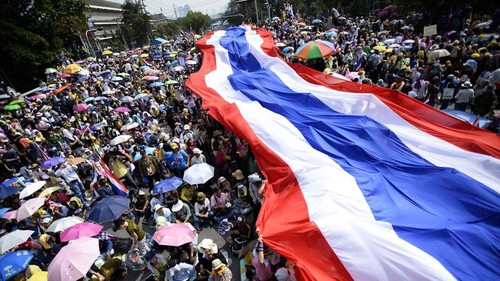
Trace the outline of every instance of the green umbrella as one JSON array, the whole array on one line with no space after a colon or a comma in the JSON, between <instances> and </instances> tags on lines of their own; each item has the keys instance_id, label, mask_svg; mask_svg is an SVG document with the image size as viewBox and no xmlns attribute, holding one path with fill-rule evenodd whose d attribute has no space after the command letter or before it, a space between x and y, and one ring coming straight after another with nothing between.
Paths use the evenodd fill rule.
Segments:
<instances>
[{"instance_id":1,"label":"green umbrella","mask_svg":"<svg viewBox=\"0 0 500 281\"><path fill-rule=\"evenodd\" d=\"M169 85L179 84L178 83L178 82L174 80L167 80L164 84L168 86Z\"/></svg>"},{"instance_id":2,"label":"green umbrella","mask_svg":"<svg viewBox=\"0 0 500 281\"><path fill-rule=\"evenodd\" d=\"M13 100L8 104L11 105L17 105L23 103L25 103L25 100L23 99L15 99L17 100Z\"/></svg>"},{"instance_id":3,"label":"green umbrella","mask_svg":"<svg viewBox=\"0 0 500 281\"><path fill-rule=\"evenodd\" d=\"M8 104L10 105L6 105L4 108L4 110L8 110L11 111L20 109L20 105L18 104Z\"/></svg>"}]
</instances>

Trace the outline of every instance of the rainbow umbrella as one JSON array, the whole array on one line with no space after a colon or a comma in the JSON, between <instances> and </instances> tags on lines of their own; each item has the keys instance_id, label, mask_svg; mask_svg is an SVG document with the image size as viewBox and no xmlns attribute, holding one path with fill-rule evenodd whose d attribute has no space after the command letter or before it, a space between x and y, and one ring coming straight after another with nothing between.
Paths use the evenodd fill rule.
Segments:
<instances>
[{"instance_id":1,"label":"rainbow umbrella","mask_svg":"<svg viewBox=\"0 0 500 281\"><path fill-rule=\"evenodd\" d=\"M313 59L320 59L326 57L330 55L334 52L334 50L330 44L326 44L330 42L328 42L320 40L315 40L317 41L312 41L298 48L296 55L298 58L306 60Z\"/></svg>"}]
</instances>

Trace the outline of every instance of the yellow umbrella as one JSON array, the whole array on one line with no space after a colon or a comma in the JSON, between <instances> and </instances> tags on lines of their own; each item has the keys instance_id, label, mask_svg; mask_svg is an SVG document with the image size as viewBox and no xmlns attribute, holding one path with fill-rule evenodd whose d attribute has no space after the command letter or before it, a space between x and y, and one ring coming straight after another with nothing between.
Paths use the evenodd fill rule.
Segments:
<instances>
[{"instance_id":1,"label":"yellow umbrella","mask_svg":"<svg viewBox=\"0 0 500 281\"><path fill-rule=\"evenodd\" d=\"M144 53L145 54L141 54L140 56L141 58L145 58L149 57L149 55Z\"/></svg>"},{"instance_id":2,"label":"yellow umbrella","mask_svg":"<svg viewBox=\"0 0 500 281\"><path fill-rule=\"evenodd\" d=\"M393 49L391 48L387 48L389 49L385 49L384 53L385 51L385 53L389 53L393 51Z\"/></svg>"},{"instance_id":3,"label":"yellow umbrella","mask_svg":"<svg viewBox=\"0 0 500 281\"><path fill-rule=\"evenodd\" d=\"M36 273L29 278L28 281L47 281L48 279L48 271L40 271Z\"/></svg>"},{"instance_id":4,"label":"yellow umbrella","mask_svg":"<svg viewBox=\"0 0 500 281\"><path fill-rule=\"evenodd\" d=\"M102 55L105 56L111 55L114 53L110 50L106 50L102 52Z\"/></svg>"},{"instance_id":5,"label":"yellow umbrella","mask_svg":"<svg viewBox=\"0 0 500 281\"><path fill-rule=\"evenodd\" d=\"M82 67L76 64L69 64L69 65L65 67L64 72L68 74L73 74L78 72L82 70Z\"/></svg>"},{"instance_id":6,"label":"yellow umbrella","mask_svg":"<svg viewBox=\"0 0 500 281\"><path fill-rule=\"evenodd\" d=\"M378 51L385 51L386 49L386 47L385 46L381 46L379 45L374 47L371 49Z\"/></svg>"},{"instance_id":7,"label":"yellow umbrella","mask_svg":"<svg viewBox=\"0 0 500 281\"><path fill-rule=\"evenodd\" d=\"M54 192L59 190L62 188L59 186L52 186L54 187L49 187L45 189L40 193L39 197L44 197L48 196Z\"/></svg>"}]
</instances>

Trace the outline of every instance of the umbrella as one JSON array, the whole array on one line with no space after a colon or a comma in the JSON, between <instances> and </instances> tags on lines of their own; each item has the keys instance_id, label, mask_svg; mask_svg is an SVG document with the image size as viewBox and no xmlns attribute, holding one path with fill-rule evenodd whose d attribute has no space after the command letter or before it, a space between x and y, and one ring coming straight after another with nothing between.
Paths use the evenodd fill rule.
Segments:
<instances>
[{"instance_id":1,"label":"umbrella","mask_svg":"<svg viewBox=\"0 0 500 281\"><path fill-rule=\"evenodd\" d=\"M9 105L13 105L25 103L26 101L23 99L15 99L17 100L12 100L9 104Z\"/></svg>"},{"instance_id":2,"label":"umbrella","mask_svg":"<svg viewBox=\"0 0 500 281\"><path fill-rule=\"evenodd\" d=\"M89 97L84 100L85 103L94 101L95 97Z\"/></svg>"},{"instance_id":3,"label":"umbrella","mask_svg":"<svg viewBox=\"0 0 500 281\"><path fill-rule=\"evenodd\" d=\"M130 103L134 101L134 98L133 98L129 96L126 96L122 98L121 101L125 103Z\"/></svg>"},{"instance_id":4,"label":"umbrella","mask_svg":"<svg viewBox=\"0 0 500 281\"><path fill-rule=\"evenodd\" d=\"M162 82L154 82L149 85L152 87L160 87L164 85Z\"/></svg>"},{"instance_id":5,"label":"umbrella","mask_svg":"<svg viewBox=\"0 0 500 281\"><path fill-rule=\"evenodd\" d=\"M70 217L65 217L57 220L52 223L46 230L46 232L50 232L57 233L66 230L66 229L75 225L83 222L84 221L82 218L75 216L68 216Z\"/></svg>"},{"instance_id":6,"label":"umbrella","mask_svg":"<svg viewBox=\"0 0 500 281\"><path fill-rule=\"evenodd\" d=\"M151 41L150 45L158 45L168 43L168 41L162 38L155 38L155 39Z\"/></svg>"},{"instance_id":7,"label":"umbrella","mask_svg":"<svg viewBox=\"0 0 500 281\"><path fill-rule=\"evenodd\" d=\"M346 74L345 77L351 80L358 76L358 72L350 72Z\"/></svg>"},{"instance_id":8,"label":"umbrella","mask_svg":"<svg viewBox=\"0 0 500 281\"><path fill-rule=\"evenodd\" d=\"M1 208L0 211L0 216L2 216L10 210L10 208Z\"/></svg>"},{"instance_id":9,"label":"umbrella","mask_svg":"<svg viewBox=\"0 0 500 281\"><path fill-rule=\"evenodd\" d=\"M121 216L123 213L129 209L129 201L127 197L121 196L111 196L101 200L94 205L89 211L87 219L94 222L99 223L114 220Z\"/></svg>"},{"instance_id":10,"label":"umbrella","mask_svg":"<svg viewBox=\"0 0 500 281\"><path fill-rule=\"evenodd\" d=\"M477 61L473 60L474 59L471 59L467 60L464 64L464 66L468 66L473 69L477 69Z\"/></svg>"},{"instance_id":11,"label":"umbrella","mask_svg":"<svg viewBox=\"0 0 500 281\"><path fill-rule=\"evenodd\" d=\"M69 163L73 165L77 165L84 162L86 160L82 157L73 157L75 158L70 158L66 159L68 163Z\"/></svg>"},{"instance_id":12,"label":"umbrella","mask_svg":"<svg viewBox=\"0 0 500 281\"><path fill-rule=\"evenodd\" d=\"M214 176L214 167L206 163L200 163L202 164L197 164L193 165L186 170L184 174L183 180L190 184L204 184Z\"/></svg>"},{"instance_id":13,"label":"umbrella","mask_svg":"<svg viewBox=\"0 0 500 281\"><path fill-rule=\"evenodd\" d=\"M134 97L134 100L137 100L145 98L149 98L150 96L148 94L142 93L143 94L139 94Z\"/></svg>"},{"instance_id":14,"label":"umbrella","mask_svg":"<svg viewBox=\"0 0 500 281\"><path fill-rule=\"evenodd\" d=\"M52 68L46 68L45 73L46 74L50 74L59 72L56 70L58 69Z\"/></svg>"},{"instance_id":15,"label":"umbrella","mask_svg":"<svg viewBox=\"0 0 500 281\"><path fill-rule=\"evenodd\" d=\"M109 70L105 70L101 72L97 75L99 76L103 76L108 75L112 72Z\"/></svg>"},{"instance_id":16,"label":"umbrella","mask_svg":"<svg viewBox=\"0 0 500 281\"><path fill-rule=\"evenodd\" d=\"M101 225L89 222L83 222L67 228L67 229L63 231L60 235L61 242L66 242L71 240L75 240L84 237L91 237L97 235L104 228Z\"/></svg>"},{"instance_id":17,"label":"umbrella","mask_svg":"<svg viewBox=\"0 0 500 281\"><path fill-rule=\"evenodd\" d=\"M284 48L283 48L282 52L284 53L293 52L295 50L294 47L288 46Z\"/></svg>"},{"instance_id":18,"label":"umbrella","mask_svg":"<svg viewBox=\"0 0 500 281\"><path fill-rule=\"evenodd\" d=\"M92 238L84 237L74 241L61 249L49 265L48 270L48 280L56 280L75 281L85 276L92 265L100 253L98 239Z\"/></svg>"},{"instance_id":19,"label":"umbrella","mask_svg":"<svg viewBox=\"0 0 500 281\"><path fill-rule=\"evenodd\" d=\"M125 107L118 107L113 110L117 112L123 112L121 113L126 112L131 112L131 110L129 108Z\"/></svg>"},{"instance_id":20,"label":"umbrella","mask_svg":"<svg viewBox=\"0 0 500 281\"><path fill-rule=\"evenodd\" d=\"M164 84L168 86L169 85L179 84L178 83L178 82L174 80L167 80Z\"/></svg>"},{"instance_id":21,"label":"umbrella","mask_svg":"<svg viewBox=\"0 0 500 281\"><path fill-rule=\"evenodd\" d=\"M402 27L401 26L401 30L410 30L413 28L411 27L406 25Z\"/></svg>"},{"instance_id":22,"label":"umbrella","mask_svg":"<svg viewBox=\"0 0 500 281\"><path fill-rule=\"evenodd\" d=\"M304 27L307 25L303 22L299 22L296 24L300 27Z\"/></svg>"},{"instance_id":23,"label":"umbrella","mask_svg":"<svg viewBox=\"0 0 500 281\"><path fill-rule=\"evenodd\" d=\"M45 189L40 193L39 197L44 197L48 196L54 192L59 190L63 187L59 186L51 186L53 187L49 187Z\"/></svg>"},{"instance_id":24,"label":"umbrella","mask_svg":"<svg viewBox=\"0 0 500 281\"><path fill-rule=\"evenodd\" d=\"M312 41L302 46L297 50L296 55L297 57L306 60L319 58L317 59L323 58L330 55L335 51L332 47L331 43L325 41L317 40L316 41Z\"/></svg>"},{"instance_id":25,"label":"umbrella","mask_svg":"<svg viewBox=\"0 0 500 281\"><path fill-rule=\"evenodd\" d=\"M77 73L78 75L87 77L88 76L90 75L90 71L86 69L83 69Z\"/></svg>"},{"instance_id":26,"label":"umbrella","mask_svg":"<svg viewBox=\"0 0 500 281\"><path fill-rule=\"evenodd\" d=\"M185 224L171 224L162 227L154 233L153 238L158 244L168 246L172 246L177 247L193 241L195 237L195 233Z\"/></svg>"},{"instance_id":27,"label":"umbrella","mask_svg":"<svg viewBox=\"0 0 500 281\"><path fill-rule=\"evenodd\" d=\"M10 211L2 215L2 218L9 220L12 220L16 218L17 210L12 210L14 211Z\"/></svg>"},{"instance_id":28,"label":"umbrella","mask_svg":"<svg viewBox=\"0 0 500 281\"><path fill-rule=\"evenodd\" d=\"M21 199L26 197L29 196L42 188L46 183L45 181L37 181L39 182L30 183L26 184L26 187L22 189L22 190L19 195L20 200Z\"/></svg>"},{"instance_id":29,"label":"umbrella","mask_svg":"<svg viewBox=\"0 0 500 281\"><path fill-rule=\"evenodd\" d=\"M104 56L108 56L113 54L114 53L110 50L106 50L102 52L103 57Z\"/></svg>"},{"instance_id":30,"label":"umbrella","mask_svg":"<svg viewBox=\"0 0 500 281\"><path fill-rule=\"evenodd\" d=\"M18 187L5 185L1 185L3 186L0 186L0 200L2 200L23 190Z\"/></svg>"},{"instance_id":31,"label":"umbrella","mask_svg":"<svg viewBox=\"0 0 500 281\"><path fill-rule=\"evenodd\" d=\"M401 45L397 44L392 44L387 47L391 48L401 48Z\"/></svg>"},{"instance_id":32,"label":"umbrella","mask_svg":"<svg viewBox=\"0 0 500 281\"><path fill-rule=\"evenodd\" d=\"M388 39L383 42L385 45L389 45L394 44L395 40L396 39Z\"/></svg>"},{"instance_id":33,"label":"umbrella","mask_svg":"<svg viewBox=\"0 0 500 281\"><path fill-rule=\"evenodd\" d=\"M53 157L46 160L41 164L40 168L45 169L51 168L51 167L59 165L67 161L66 160L64 157Z\"/></svg>"},{"instance_id":34,"label":"umbrella","mask_svg":"<svg viewBox=\"0 0 500 281\"><path fill-rule=\"evenodd\" d=\"M154 186L153 191L156 194L163 193L177 189L178 187L182 185L183 181L181 178L175 177L171 177L173 178L168 178L164 180L159 182Z\"/></svg>"},{"instance_id":35,"label":"umbrella","mask_svg":"<svg viewBox=\"0 0 500 281\"><path fill-rule=\"evenodd\" d=\"M378 51L384 51L387 49L385 48L387 47L378 45L374 47L371 49Z\"/></svg>"},{"instance_id":36,"label":"umbrella","mask_svg":"<svg viewBox=\"0 0 500 281\"><path fill-rule=\"evenodd\" d=\"M342 16L336 18L339 20L346 20L346 18Z\"/></svg>"},{"instance_id":37,"label":"umbrella","mask_svg":"<svg viewBox=\"0 0 500 281\"><path fill-rule=\"evenodd\" d=\"M5 110L12 111L20 109L21 106L18 104L9 105L11 104L4 106L3 110L4 109Z\"/></svg>"},{"instance_id":38,"label":"umbrella","mask_svg":"<svg viewBox=\"0 0 500 281\"><path fill-rule=\"evenodd\" d=\"M280 48L283 47L287 46L286 45L286 44L282 42L278 42L277 44L276 42L276 46Z\"/></svg>"},{"instance_id":39,"label":"umbrella","mask_svg":"<svg viewBox=\"0 0 500 281\"><path fill-rule=\"evenodd\" d=\"M84 103L81 103L74 106L74 111L79 112L81 112L87 110L89 106L88 105Z\"/></svg>"},{"instance_id":40,"label":"umbrella","mask_svg":"<svg viewBox=\"0 0 500 281\"><path fill-rule=\"evenodd\" d=\"M134 122L132 123L126 124L122 126L120 130L123 131L127 131L138 127L139 125L139 124Z\"/></svg>"},{"instance_id":41,"label":"umbrella","mask_svg":"<svg viewBox=\"0 0 500 281\"><path fill-rule=\"evenodd\" d=\"M148 68L147 68L143 71L144 73L144 74L153 76L157 76L161 74L161 71L156 69Z\"/></svg>"},{"instance_id":42,"label":"umbrella","mask_svg":"<svg viewBox=\"0 0 500 281\"><path fill-rule=\"evenodd\" d=\"M29 217L35 213L40 207L44 205L45 201L45 198L43 198L37 197L39 198L34 198L27 201L22 205L20 207L17 211L16 215L16 219L17 221L21 221L24 219Z\"/></svg>"},{"instance_id":43,"label":"umbrella","mask_svg":"<svg viewBox=\"0 0 500 281\"><path fill-rule=\"evenodd\" d=\"M127 73L122 72L117 74L118 76L122 76L126 77L131 76Z\"/></svg>"},{"instance_id":44,"label":"umbrella","mask_svg":"<svg viewBox=\"0 0 500 281\"><path fill-rule=\"evenodd\" d=\"M145 53L144 53L140 55L141 58L145 58L149 57L149 54Z\"/></svg>"},{"instance_id":45,"label":"umbrella","mask_svg":"<svg viewBox=\"0 0 500 281\"><path fill-rule=\"evenodd\" d=\"M69 74L74 74L82 70L82 67L80 65L76 64L70 64L66 66L64 70L64 73Z\"/></svg>"},{"instance_id":46,"label":"umbrella","mask_svg":"<svg viewBox=\"0 0 500 281\"><path fill-rule=\"evenodd\" d=\"M186 63L186 65L194 65L198 64L196 61L192 60L187 60Z\"/></svg>"},{"instance_id":47,"label":"umbrella","mask_svg":"<svg viewBox=\"0 0 500 281\"><path fill-rule=\"evenodd\" d=\"M123 78L119 76L115 76L111 78L111 81L116 82L122 81L123 79Z\"/></svg>"},{"instance_id":48,"label":"umbrella","mask_svg":"<svg viewBox=\"0 0 500 281\"><path fill-rule=\"evenodd\" d=\"M34 95L28 98L31 100L44 99L46 98L46 95L44 94L36 94L38 95Z\"/></svg>"},{"instance_id":49,"label":"umbrella","mask_svg":"<svg viewBox=\"0 0 500 281\"><path fill-rule=\"evenodd\" d=\"M195 34L194 37L195 40L197 40L201 38L202 36L198 34Z\"/></svg>"},{"instance_id":50,"label":"umbrella","mask_svg":"<svg viewBox=\"0 0 500 281\"><path fill-rule=\"evenodd\" d=\"M148 76L143 77L144 80L151 81L155 81L159 79L159 77L157 76L148 75Z\"/></svg>"},{"instance_id":51,"label":"umbrella","mask_svg":"<svg viewBox=\"0 0 500 281\"><path fill-rule=\"evenodd\" d=\"M29 230L16 230L14 231L9 233L5 235L0 238L0 254L3 254L13 248L27 241L31 236L34 232L35 231Z\"/></svg>"},{"instance_id":52,"label":"umbrella","mask_svg":"<svg viewBox=\"0 0 500 281\"><path fill-rule=\"evenodd\" d=\"M10 279L22 272L27 268L34 256L31 252L26 250L21 250L23 251L18 251L6 254L0 257L0 279L5 281Z\"/></svg>"},{"instance_id":53,"label":"umbrella","mask_svg":"<svg viewBox=\"0 0 500 281\"><path fill-rule=\"evenodd\" d=\"M411 39L406 39L408 40L404 40L403 43L404 44L413 44L415 41Z\"/></svg>"},{"instance_id":54,"label":"umbrella","mask_svg":"<svg viewBox=\"0 0 500 281\"><path fill-rule=\"evenodd\" d=\"M127 135L122 135L118 136L111 140L110 145L116 145L120 144L124 142L126 142L133 136Z\"/></svg>"},{"instance_id":55,"label":"umbrella","mask_svg":"<svg viewBox=\"0 0 500 281\"><path fill-rule=\"evenodd\" d=\"M382 35L386 35L390 32L387 30L383 30L377 33L378 36Z\"/></svg>"},{"instance_id":56,"label":"umbrella","mask_svg":"<svg viewBox=\"0 0 500 281\"><path fill-rule=\"evenodd\" d=\"M173 68L174 71L179 72L184 70L185 68L181 66L177 66Z\"/></svg>"},{"instance_id":57,"label":"umbrella","mask_svg":"<svg viewBox=\"0 0 500 281\"><path fill-rule=\"evenodd\" d=\"M28 280L29 281L47 281L48 279L48 272L46 271L39 271L32 275Z\"/></svg>"},{"instance_id":58,"label":"umbrella","mask_svg":"<svg viewBox=\"0 0 500 281\"><path fill-rule=\"evenodd\" d=\"M145 150L146 154L150 155L154 154L152 153L157 149L153 147L146 147ZM133 161L136 161L142 158L141 154L139 153L137 153L134 157Z\"/></svg>"},{"instance_id":59,"label":"umbrella","mask_svg":"<svg viewBox=\"0 0 500 281\"><path fill-rule=\"evenodd\" d=\"M322 23L322 20L318 19L316 19L312 21L312 24L318 24Z\"/></svg>"},{"instance_id":60,"label":"umbrella","mask_svg":"<svg viewBox=\"0 0 500 281\"><path fill-rule=\"evenodd\" d=\"M279 21L280 19L280 18L276 16L272 18L272 21Z\"/></svg>"},{"instance_id":61,"label":"umbrella","mask_svg":"<svg viewBox=\"0 0 500 281\"><path fill-rule=\"evenodd\" d=\"M450 53L445 49L438 49L433 51L432 51L427 54L428 57L431 58L438 59L436 58L446 57L450 55Z\"/></svg>"},{"instance_id":62,"label":"umbrella","mask_svg":"<svg viewBox=\"0 0 500 281\"><path fill-rule=\"evenodd\" d=\"M336 37L338 35L337 32L331 31L329 31L325 33L325 36L328 37Z\"/></svg>"}]
</instances>

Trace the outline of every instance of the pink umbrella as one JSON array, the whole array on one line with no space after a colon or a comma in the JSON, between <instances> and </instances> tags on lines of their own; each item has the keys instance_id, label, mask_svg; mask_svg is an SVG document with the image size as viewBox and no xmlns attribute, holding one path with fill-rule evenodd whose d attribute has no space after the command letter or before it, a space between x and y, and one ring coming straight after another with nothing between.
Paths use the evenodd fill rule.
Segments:
<instances>
[{"instance_id":1,"label":"pink umbrella","mask_svg":"<svg viewBox=\"0 0 500 281\"><path fill-rule=\"evenodd\" d=\"M159 79L159 77L157 76L153 76L149 75L142 78L145 80L150 81L155 81Z\"/></svg>"},{"instance_id":2,"label":"pink umbrella","mask_svg":"<svg viewBox=\"0 0 500 281\"><path fill-rule=\"evenodd\" d=\"M195 233L185 224L171 224L162 227L155 232L153 236L154 240L161 245L174 246L176 247L193 241L195 237Z\"/></svg>"},{"instance_id":3,"label":"pink umbrella","mask_svg":"<svg viewBox=\"0 0 500 281\"><path fill-rule=\"evenodd\" d=\"M62 242L66 242L71 240L75 240L84 237L91 237L97 235L103 228L103 226L94 223L88 222L83 222L70 227L65 230L60 234L60 238Z\"/></svg>"},{"instance_id":4,"label":"pink umbrella","mask_svg":"<svg viewBox=\"0 0 500 281\"><path fill-rule=\"evenodd\" d=\"M50 264L48 268L48 280L60 280L75 281L85 276L88 271L96 259L99 255L99 248L98 239L86 237L85 237L75 240L66 246L62 248Z\"/></svg>"},{"instance_id":5,"label":"pink umbrella","mask_svg":"<svg viewBox=\"0 0 500 281\"><path fill-rule=\"evenodd\" d=\"M22 205L20 207L17 211L16 216L16 220L19 221L29 217L35 213L40 207L44 205L45 201L45 198L41 198L39 197L37 198L31 199L27 201Z\"/></svg>"},{"instance_id":6,"label":"pink umbrella","mask_svg":"<svg viewBox=\"0 0 500 281\"><path fill-rule=\"evenodd\" d=\"M120 131L127 131L135 128L139 126L139 124L134 122L135 123L131 123L123 125L120 129Z\"/></svg>"},{"instance_id":7,"label":"pink umbrella","mask_svg":"<svg viewBox=\"0 0 500 281\"><path fill-rule=\"evenodd\" d=\"M6 213L1 217L8 220L16 219L14 218L16 218L17 210L12 210L14 211L10 211Z\"/></svg>"},{"instance_id":8,"label":"pink umbrella","mask_svg":"<svg viewBox=\"0 0 500 281\"><path fill-rule=\"evenodd\" d=\"M74 111L79 112L81 112L87 110L89 106L88 105L84 103L82 103L75 105L74 110Z\"/></svg>"},{"instance_id":9,"label":"pink umbrella","mask_svg":"<svg viewBox=\"0 0 500 281\"><path fill-rule=\"evenodd\" d=\"M129 108L125 107L118 107L113 110L117 112L123 112L121 113L126 112L131 112L131 110Z\"/></svg>"},{"instance_id":10,"label":"pink umbrella","mask_svg":"<svg viewBox=\"0 0 500 281\"><path fill-rule=\"evenodd\" d=\"M44 94L39 94L29 97L30 100L45 99L46 97L46 95Z\"/></svg>"},{"instance_id":11,"label":"pink umbrella","mask_svg":"<svg viewBox=\"0 0 500 281\"><path fill-rule=\"evenodd\" d=\"M71 75L66 73L59 73L59 75L58 73L59 77L63 78L67 78L71 77Z\"/></svg>"},{"instance_id":12,"label":"pink umbrella","mask_svg":"<svg viewBox=\"0 0 500 281\"><path fill-rule=\"evenodd\" d=\"M351 72L349 73L348 73L344 76L347 78L351 80L358 76L358 72Z\"/></svg>"}]
</instances>

